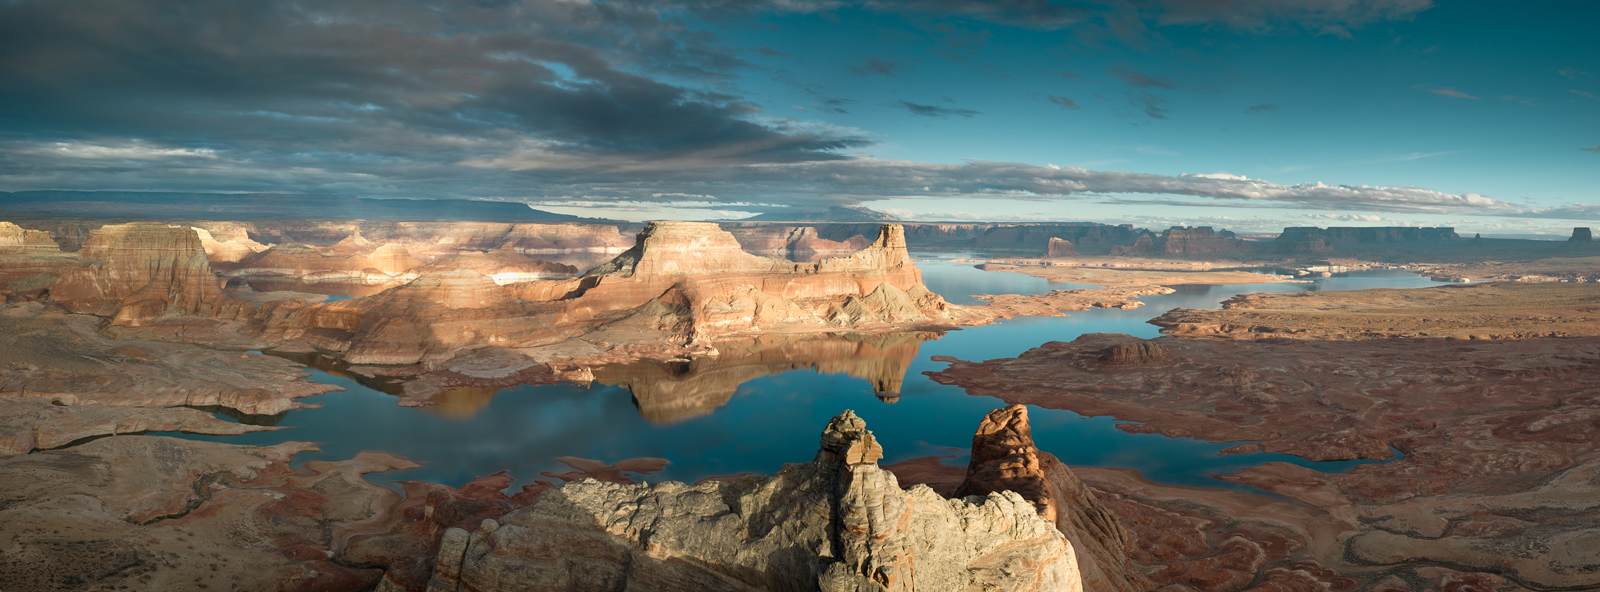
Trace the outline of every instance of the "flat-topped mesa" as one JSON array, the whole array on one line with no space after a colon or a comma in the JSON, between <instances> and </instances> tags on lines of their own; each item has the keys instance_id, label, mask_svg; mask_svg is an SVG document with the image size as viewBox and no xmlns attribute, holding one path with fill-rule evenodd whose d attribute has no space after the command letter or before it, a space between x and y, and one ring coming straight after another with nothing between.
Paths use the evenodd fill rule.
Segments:
<instances>
[{"instance_id":1,"label":"flat-topped mesa","mask_svg":"<svg viewBox=\"0 0 1600 592\"><path fill-rule=\"evenodd\" d=\"M213 273L199 236L193 229L146 222L108 225L91 232L83 244L79 254L88 263L63 275L52 289L52 298L74 312L113 317L113 325L137 325L166 314L185 314L231 318L246 312L247 305L222 293L217 277Z\"/></svg>"},{"instance_id":2,"label":"flat-topped mesa","mask_svg":"<svg viewBox=\"0 0 1600 592\"><path fill-rule=\"evenodd\" d=\"M1440 241L1459 239L1453 227L1330 227L1325 229L1317 227L1287 227L1273 243L1308 243L1313 240L1320 240L1329 246L1344 243L1396 243Z\"/></svg>"},{"instance_id":3,"label":"flat-topped mesa","mask_svg":"<svg viewBox=\"0 0 1600 592\"><path fill-rule=\"evenodd\" d=\"M0 252L28 251L51 252L58 252L60 249L58 244L52 240L48 231L24 229L10 222L0 221Z\"/></svg>"},{"instance_id":4,"label":"flat-topped mesa","mask_svg":"<svg viewBox=\"0 0 1600 592\"><path fill-rule=\"evenodd\" d=\"M1033 440L1026 405L1013 405L989 412L974 435L969 466L965 478L954 494L956 498L1006 491L1015 492L1034 506L1040 517L1053 523L1074 547L1084 590L1088 592L1142 592L1150 588L1149 582L1129 561L1135 539L1066 465L1048 453L1037 449Z\"/></svg>"},{"instance_id":5,"label":"flat-topped mesa","mask_svg":"<svg viewBox=\"0 0 1600 592\"><path fill-rule=\"evenodd\" d=\"M946 501L924 485L901 491L894 475L876 465L884 453L863 420L848 410L831 420L821 436L820 449L811 462L786 464L775 476L704 482L692 486L677 482L637 485L581 481L545 493L532 504L496 520L485 520L475 533L453 527L444 534L428 589L479 591L599 589L677 591L819 590L823 592L895 592L960 590L1080 592L1084 589L1072 543L1013 491Z\"/></svg>"},{"instance_id":6,"label":"flat-topped mesa","mask_svg":"<svg viewBox=\"0 0 1600 592\"><path fill-rule=\"evenodd\" d=\"M1589 251L1600 250L1600 243L1596 243L1593 238L1591 228L1587 227L1575 227L1570 238L1561 245L1562 250L1571 251Z\"/></svg>"}]
</instances>

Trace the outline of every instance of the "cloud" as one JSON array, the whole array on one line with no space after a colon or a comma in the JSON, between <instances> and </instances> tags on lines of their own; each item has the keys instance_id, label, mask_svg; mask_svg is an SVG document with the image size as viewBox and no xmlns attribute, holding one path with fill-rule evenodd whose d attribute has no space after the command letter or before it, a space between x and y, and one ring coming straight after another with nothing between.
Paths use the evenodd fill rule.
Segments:
<instances>
[{"instance_id":1,"label":"cloud","mask_svg":"<svg viewBox=\"0 0 1600 592\"><path fill-rule=\"evenodd\" d=\"M1561 76L1572 79L1576 79L1580 77L1589 76L1588 72L1572 68L1567 68L1556 71Z\"/></svg>"},{"instance_id":2,"label":"cloud","mask_svg":"<svg viewBox=\"0 0 1600 592\"><path fill-rule=\"evenodd\" d=\"M1435 157L1465 152L1465 150L1451 150L1426 153L1415 152L1407 154L1392 155L1372 160L1366 161L1362 164L1376 164L1396 162L1406 162Z\"/></svg>"},{"instance_id":3,"label":"cloud","mask_svg":"<svg viewBox=\"0 0 1600 592\"><path fill-rule=\"evenodd\" d=\"M1275 111L1279 108L1276 105L1268 103L1262 103L1245 108L1245 113L1256 115L1264 114Z\"/></svg>"},{"instance_id":4,"label":"cloud","mask_svg":"<svg viewBox=\"0 0 1600 592\"><path fill-rule=\"evenodd\" d=\"M1575 220L1592 220L1600 217L1600 205L1592 205L1580 203L1551 208L1523 209L1497 214L1506 217Z\"/></svg>"},{"instance_id":5,"label":"cloud","mask_svg":"<svg viewBox=\"0 0 1600 592\"><path fill-rule=\"evenodd\" d=\"M1080 75L1070 71L1060 71L1055 74L1064 79L1070 80L1083 79Z\"/></svg>"},{"instance_id":6,"label":"cloud","mask_svg":"<svg viewBox=\"0 0 1600 592\"><path fill-rule=\"evenodd\" d=\"M1592 154L1596 153L1600 153L1600 145L1593 147L1580 149Z\"/></svg>"},{"instance_id":7,"label":"cloud","mask_svg":"<svg viewBox=\"0 0 1600 592\"><path fill-rule=\"evenodd\" d=\"M1179 153L1159 146L1148 146L1138 146L1134 150L1142 154L1161 156L1182 156ZM1208 173L1195 175L1199 177L1210 178L1219 173ZM1228 173L1220 173L1225 175Z\"/></svg>"},{"instance_id":8,"label":"cloud","mask_svg":"<svg viewBox=\"0 0 1600 592\"><path fill-rule=\"evenodd\" d=\"M1193 25L1224 24L1240 30L1269 31L1292 27L1327 34L1338 34L1378 22L1410 20L1417 14L1434 6L1432 0L1156 0L1156 21L1161 25L1184 24Z\"/></svg>"},{"instance_id":9,"label":"cloud","mask_svg":"<svg viewBox=\"0 0 1600 592\"><path fill-rule=\"evenodd\" d=\"M895 76L898 71L903 68L903 65L890 60L883 59L875 57L867 57L863 63L847 68L852 72L858 75L865 76L880 76L891 77Z\"/></svg>"},{"instance_id":10,"label":"cloud","mask_svg":"<svg viewBox=\"0 0 1600 592\"><path fill-rule=\"evenodd\" d=\"M689 29L681 20L637 4L556 0L443 4L414 0L374 3L192 3L86 0L74 3L0 2L0 110L5 139L30 146L62 144L59 167L72 170L72 151L112 151L123 160L143 151L146 160L204 151L222 161L290 171L338 171L406 182L418 171L434 171L465 161L481 161L533 144L565 161L591 159L596 163L667 161L721 164L843 158L840 152L870 141L760 118L758 106L714 88L749 65L709 35ZM1 164L8 179L19 179L16 164Z\"/></svg>"},{"instance_id":11,"label":"cloud","mask_svg":"<svg viewBox=\"0 0 1600 592\"><path fill-rule=\"evenodd\" d=\"M1595 100L1600 100L1600 97L1588 92L1577 90L1571 90L1572 93L1577 94L1584 97Z\"/></svg>"},{"instance_id":12,"label":"cloud","mask_svg":"<svg viewBox=\"0 0 1600 592\"><path fill-rule=\"evenodd\" d=\"M1082 109L1077 103L1066 97L1053 95L1045 95L1045 99L1049 102L1065 108L1077 110Z\"/></svg>"},{"instance_id":13,"label":"cloud","mask_svg":"<svg viewBox=\"0 0 1600 592\"><path fill-rule=\"evenodd\" d=\"M1179 88L1177 82L1169 77L1146 75L1121 65L1109 67L1108 72L1130 86L1137 88L1155 88L1171 90Z\"/></svg>"},{"instance_id":14,"label":"cloud","mask_svg":"<svg viewBox=\"0 0 1600 592\"><path fill-rule=\"evenodd\" d=\"M894 104L907 110L914 115L929 117L942 118L954 115L967 118L980 114L978 111L960 108L948 108L932 105L924 105L901 100Z\"/></svg>"},{"instance_id":15,"label":"cloud","mask_svg":"<svg viewBox=\"0 0 1600 592\"><path fill-rule=\"evenodd\" d=\"M1447 88L1429 89L1429 92L1440 95L1449 97L1475 100L1479 98L1462 92L1452 87L1445 87Z\"/></svg>"},{"instance_id":16,"label":"cloud","mask_svg":"<svg viewBox=\"0 0 1600 592\"><path fill-rule=\"evenodd\" d=\"M1165 120L1169 118L1169 110L1165 107L1169 99L1164 95L1156 94L1145 91L1141 91L1137 93L1128 93L1128 108L1114 112L1118 116L1134 119L1141 119L1146 121Z\"/></svg>"},{"instance_id":17,"label":"cloud","mask_svg":"<svg viewBox=\"0 0 1600 592\"><path fill-rule=\"evenodd\" d=\"M1307 214L1303 216L1309 219L1354 222L1381 223L1398 223L1398 221L1392 218L1386 218L1381 216L1366 214Z\"/></svg>"}]
</instances>

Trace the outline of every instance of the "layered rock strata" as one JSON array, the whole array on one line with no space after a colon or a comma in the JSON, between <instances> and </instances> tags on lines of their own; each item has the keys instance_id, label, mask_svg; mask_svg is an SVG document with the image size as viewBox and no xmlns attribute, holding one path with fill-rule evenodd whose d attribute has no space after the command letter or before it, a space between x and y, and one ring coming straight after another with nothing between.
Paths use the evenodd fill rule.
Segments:
<instances>
[{"instance_id":1,"label":"layered rock strata","mask_svg":"<svg viewBox=\"0 0 1600 592\"><path fill-rule=\"evenodd\" d=\"M733 236L708 223L654 222L640 234L636 246L580 278L521 282L501 286L489 276L469 269L431 269L403 286L361 299L319 304L292 301L267 304L259 332L267 340L288 348L296 343L342 354L355 364L400 364L448 360L463 351L488 346L534 348L579 338L613 347L623 343L670 343L682 347L707 347L712 339L757 332L879 331L951 326L963 321L980 323L982 315L950 306L923 286L898 226L884 226L876 243L849 256L802 264L743 253Z\"/></svg>"},{"instance_id":2,"label":"layered rock strata","mask_svg":"<svg viewBox=\"0 0 1600 592\"><path fill-rule=\"evenodd\" d=\"M253 426L224 422L198 410L174 407L227 408L249 416L272 416L303 406L295 400L338 388L302 380L307 375L294 363L270 356L221 351L183 344L116 341L97 331L100 321L92 316L65 314L37 302L0 308L0 423L8 426L1 435L0 456L57 447L85 437L152 431L179 431L216 434L238 434L257 429Z\"/></svg>"},{"instance_id":3,"label":"layered rock strata","mask_svg":"<svg viewBox=\"0 0 1600 592\"><path fill-rule=\"evenodd\" d=\"M0 222L0 252L27 251L41 250L48 252L58 252L59 247L46 231L24 229L10 222Z\"/></svg>"},{"instance_id":4,"label":"layered rock strata","mask_svg":"<svg viewBox=\"0 0 1600 592\"><path fill-rule=\"evenodd\" d=\"M167 315L193 315L227 318L248 316L254 310L245 303L225 294L209 263L199 236L194 229L142 222L103 227L90 233L79 252L84 264L63 274L51 289L51 297L71 311L112 318L113 325L139 325Z\"/></svg>"},{"instance_id":5,"label":"layered rock strata","mask_svg":"<svg viewBox=\"0 0 1600 592\"><path fill-rule=\"evenodd\" d=\"M693 486L671 481L654 485L622 485L583 480L546 493L529 506L483 524L474 532L453 528L444 534L429 590L695 590L812 590L835 591L930 590L1082 590L1072 543L1014 491L948 501L924 486L902 492L893 475L876 466L883 452L862 421L849 411L833 419L822 435L822 448L811 463L790 464L772 478L748 477L731 482L709 481Z\"/></svg>"},{"instance_id":6,"label":"layered rock strata","mask_svg":"<svg viewBox=\"0 0 1600 592\"><path fill-rule=\"evenodd\" d=\"M1130 225L1111 226L1087 224L1071 225L1003 225L990 228L974 239L974 247L982 250L1039 253L1048 249L1053 239L1069 240L1083 254L1105 254L1114 246L1131 246L1143 231L1137 231Z\"/></svg>"}]
</instances>

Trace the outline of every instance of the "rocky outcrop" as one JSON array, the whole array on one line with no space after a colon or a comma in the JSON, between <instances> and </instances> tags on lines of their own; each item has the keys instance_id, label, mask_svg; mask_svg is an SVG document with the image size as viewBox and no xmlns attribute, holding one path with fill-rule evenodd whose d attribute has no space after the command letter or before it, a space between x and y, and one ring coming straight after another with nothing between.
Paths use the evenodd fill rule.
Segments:
<instances>
[{"instance_id":1,"label":"rocky outcrop","mask_svg":"<svg viewBox=\"0 0 1600 592\"><path fill-rule=\"evenodd\" d=\"M182 314L230 318L250 313L248 305L224 294L208 260L199 236L192 228L167 226L163 224L140 222L103 227L90 233L79 253L85 264L66 273L53 286L50 296L69 310L111 318L114 325L140 325L166 315Z\"/></svg>"},{"instance_id":2,"label":"rocky outcrop","mask_svg":"<svg viewBox=\"0 0 1600 592\"><path fill-rule=\"evenodd\" d=\"M39 251L54 252L59 251L59 246L46 231L24 229L12 223L0 221L0 251L9 254L15 251Z\"/></svg>"},{"instance_id":3,"label":"rocky outcrop","mask_svg":"<svg viewBox=\"0 0 1600 592\"><path fill-rule=\"evenodd\" d=\"M1171 355L1166 348L1158 344L1147 341L1119 343L1105 348L1100 355L1100 359L1103 364L1129 366L1141 365L1171 360Z\"/></svg>"},{"instance_id":4,"label":"rocky outcrop","mask_svg":"<svg viewBox=\"0 0 1600 592\"><path fill-rule=\"evenodd\" d=\"M429 590L451 591L574 590L743 591L747 590L898 591L923 590L1083 590L1073 545L1018 494L1011 491L948 501L924 486L901 491L894 475L876 465L884 453L862 421L849 411L834 418L821 436L821 449L810 463L788 464L776 476L685 484L625 485L583 480L546 493L530 506L485 522L474 532L452 528L444 534Z\"/></svg>"},{"instance_id":5,"label":"rocky outcrop","mask_svg":"<svg viewBox=\"0 0 1600 592\"><path fill-rule=\"evenodd\" d=\"M404 285L366 298L321 304L292 301L268 304L260 329L265 340L342 352L348 361L359 364L399 364L446 360L465 350L488 346L531 348L581 338L613 348L621 344L642 343L704 349L714 339L758 332L884 331L951 326L979 315L951 306L922 286L920 273L908 255L900 226L883 226L875 243L849 256L804 264L745 254L734 236L709 223L659 222L640 232L636 246L578 279L538 280L500 286L489 276L467 269L432 269Z\"/></svg>"},{"instance_id":6,"label":"rocky outcrop","mask_svg":"<svg viewBox=\"0 0 1600 592\"><path fill-rule=\"evenodd\" d=\"M244 228L234 224L215 224L216 233L205 228L193 227L199 238L208 258L214 265L236 263L248 256L267 250L271 246L262 244L250 239Z\"/></svg>"},{"instance_id":7,"label":"rocky outcrop","mask_svg":"<svg viewBox=\"0 0 1600 592\"><path fill-rule=\"evenodd\" d=\"M1155 244L1154 236L1146 232L1138 235L1133 244L1125 246L1121 245L1114 245L1108 248L1108 254L1112 256L1153 256L1159 252Z\"/></svg>"},{"instance_id":8,"label":"rocky outcrop","mask_svg":"<svg viewBox=\"0 0 1600 592\"><path fill-rule=\"evenodd\" d=\"M1070 257L1077 254L1076 247L1071 241L1057 237L1051 237L1047 248L1044 254L1045 258L1057 258Z\"/></svg>"},{"instance_id":9,"label":"rocky outcrop","mask_svg":"<svg viewBox=\"0 0 1600 592\"><path fill-rule=\"evenodd\" d=\"M1014 491L1033 505L1041 517L1053 523L1072 542L1086 592L1142 592L1151 588L1148 582L1128 560L1134 539L1067 466L1053 456L1034 447L1026 406L1013 405L990 412L981 423L973 439L971 459L964 479L953 497L981 496L1003 491Z\"/></svg>"}]
</instances>

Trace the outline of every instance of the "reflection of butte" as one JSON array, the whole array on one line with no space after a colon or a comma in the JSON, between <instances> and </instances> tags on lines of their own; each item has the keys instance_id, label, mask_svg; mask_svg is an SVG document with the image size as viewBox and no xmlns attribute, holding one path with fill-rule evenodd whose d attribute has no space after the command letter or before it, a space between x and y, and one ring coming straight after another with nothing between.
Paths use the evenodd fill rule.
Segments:
<instances>
[{"instance_id":1,"label":"reflection of butte","mask_svg":"<svg viewBox=\"0 0 1600 592\"><path fill-rule=\"evenodd\" d=\"M708 414L729 401L744 382L797 369L808 369L831 374L841 373L869 381L882 399L891 400L898 395L909 367L916 357L922 342L939 338L941 334L933 332L898 332L877 334L769 335L743 341L717 343L718 357L698 357L686 362L645 362L604 366L592 368L596 381L602 384L620 386L630 391L642 416L652 423L670 423Z\"/></svg>"}]
</instances>

